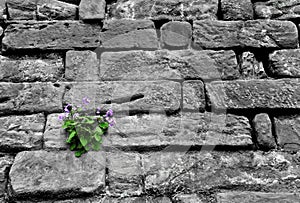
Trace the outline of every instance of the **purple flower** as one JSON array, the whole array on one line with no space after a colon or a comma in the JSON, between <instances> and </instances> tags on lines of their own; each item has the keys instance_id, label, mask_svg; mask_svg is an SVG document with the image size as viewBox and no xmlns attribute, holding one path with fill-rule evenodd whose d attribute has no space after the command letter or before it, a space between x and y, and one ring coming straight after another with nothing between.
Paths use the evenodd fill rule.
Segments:
<instances>
[{"instance_id":1,"label":"purple flower","mask_svg":"<svg viewBox=\"0 0 300 203\"><path fill-rule=\"evenodd\" d=\"M105 117L112 117L113 115L113 110L111 109L109 109L106 113Z\"/></svg>"},{"instance_id":2,"label":"purple flower","mask_svg":"<svg viewBox=\"0 0 300 203\"><path fill-rule=\"evenodd\" d=\"M66 113L70 113L70 112L72 108L71 104L67 104L64 109L64 110Z\"/></svg>"},{"instance_id":3,"label":"purple flower","mask_svg":"<svg viewBox=\"0 0 300 203\"><path fill-rule=\"evenodd\" d=\"M63 121L63 119L67 116L64 114L59 114L58 119L59 121Z\"/></svg>"},{"instance_id":4,"label":"purple flower","mask_svg":"<svg viewBox=\"0 0 300 203\"><path fill-rule=\"evenodd\" d=\"M100 115L101 108L99 107L97 107L96 111L97 109L96 114L99 115Z\"/></svg>"},{"instance_id":5,"label":"purple flower","mask_svg":"<svg viewBox=\"0 0 300 203\"><path fill-rule=\"evenodd\" d=\"M85 96L82 100L83 104L86 105L90 103L90 100L86 97Z\"/></svg>"},{"instance_id":6,"label":"purple flower","mask_svg":"<svg viewBox=\"0 0 300 203\"><path fill-rule=\"evenodd\" d=\"M108 122L110 127L114 126L116 122L115 121L113 118L108 118L110 117L106 118L107 122Z\"/></svg>"}]
</instances>

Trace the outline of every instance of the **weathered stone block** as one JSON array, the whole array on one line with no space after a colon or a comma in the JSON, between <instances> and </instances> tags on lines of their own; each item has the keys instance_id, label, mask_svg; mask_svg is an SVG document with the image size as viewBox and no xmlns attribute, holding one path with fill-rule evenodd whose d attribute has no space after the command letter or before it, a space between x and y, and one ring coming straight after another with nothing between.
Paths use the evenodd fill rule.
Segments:
<instances>
[{"instance_id":1,"label":"weathered stone block","mask_svg":"<svg viewBox=\"0 0 300 203\"><path fill-rule=\"evenodd\" d=\"M262 61L258 61L253 53L249 52L243 52L240 57L240 71L243 79L259 79L266 78L267 76L267 74L265 72Z\"/></svg>"},{"instance_id":2,"label":"weathered stone block","mask_svg":"<svg viewBox=\"0 0 300 203\"><path fill-rule=\"evenodd\" d=\"M296 194L285 192L287 193L281 192L272 193L260 192L250 192L252 191L238 192L234 191L232 192L227 192L219 193L216 195L218 203L254 203L261 202L270 203L291 202L289 203L295 202L299 202L300 200L300 196Z\"/></svg>"},{"instance_id":3,"label":"weathered stone block","mask_svg":"<svg viewBox=\"0 0 300 203\"><path fill-rule=\"evenodd\" d=\"M142 154L142 161L145 180L145 191L176 192L179 187L181 192L196 192L200 190L207 190L215 188L242 188L245 190L248 188L256 188L258 184L261 190L276 190L285 191L293 185L299 177L300 173L298 162L296 159L296 155L292 155L287 153L275 152L269 152L265 153L260 151L256 152L230 152L203 151L195 153L173 152Z\"/></svg>"},{"instance_id":4,"label":"weathered stone block","mask_svg":"<svg viewBox=\"0 0 300 203\"><path fill-rule=\"evenodd\" d=\"M229 81L223 82L219 81L208 83L206 85L207 94L210 101L213 109L241 109L277 109L281 108L294 109L300 109L300 81L297 79L283 79L281 80L245 80Z\"/></svg>"},{"instance_id":5,"label":"weathered stone block","mask_svg":"<svg viewBox=\"0 0 300 203\"><path fill-rule=\"evenodd\" d=\"M43 50L67 50L75 48L97 48L100 44L100 40L99 35L101 27L97 25L88 24L84 24L80 22L76 21L37 22L27 21L29 22L21 22L9 25L5 31L5 36L2 42L2 46L3 51L11 51L19 49L24 50L30 50L34 49Z\"/></svg>"},{"instance_id":6,"label":"weathered stone block","mask_svg":"<svg viewBox=\"0 0 300 203\"><path fill-rule=\"evenodd\" d=\"M62 107L62 98L64 91L64 85L59 84L47 83L0 83L0 114L14 113L19 112L29 112L33 113L38 112L49 112L60 111Z\"/></svg>"},{"instance_id":7,"label":"weathered stone block","mask_svg":"<svg viewBox=\"0 0 300 203\"><path fill-rule=\"evenodd\" d=\"M7 7L8 15L10 20L37 20L36 12L37 8L37 6L36 1L30 0L5 0Z\"/></svg>"},{"instance_id":8,"label":"weathered stone block","mask_svg":"<svg viewBox=\"0 0 300 203\"><path fill-rule=\"evenodd\" d=\"M253 9L251 0L241 0L243 1L237 0L222 0L220 4L221 6L221 10L223 17L224 20L252 20L253 18Z\"/></svg>"},{"instance_id":9,"label":"weathered stone block","mask_svg":"<svg viewBox=\"0 0 300 203\"><path fill-rule=\"evenodd\" d=\"M72 103L76 105L82 104L82 99L86 96L92 101L87 108L87 111L92 111L93 113L98 105L105 109L111 108L117 112L156 112L171 112L176 111L180 108L181 88L180 83L176 82L168 81L137 82L130 81L118 81L114 82L83 83L69 83L64 99L64 103Z\"/></svg>"},{"instance_id":10,"label":"weathered stone block","mask_svg":"<svg viewBox=\"0 0 300 203\"><path fill-rule=\"evenodd\" d=\"M202 81L184 81L182 85L183 85L182 90L183 88L183 110L190 111L201 112L205 111L206 102L205 98L205 94L204 85Z\"/></svg>"},{"instance_id":11,"label":"weathered stone block","mask_svg":"<svg viewBox=\"0 0 300 203\"><path fill-rule=\"evenodd\" d=\"M109 16L112 18L123 19L121 18L142 19L149 19L158 20L162 19L175 20L180 20L213 19L217 19L218 4L218 0L198 0L194 1L184 0L163 0L154 2L145 0L118 0L115 4L110 7L109 12Z\"/></svg>"},{"instance_id":12,"label":"weathered stone block","mask_svg":"<svg viewBox=\"0 0 300 203\"><path fill-rule=\"evenodd\" d=\"M142 173L140 155L133 153L122 153L107 153L107 160L108 176L107 178L109 186L109 193L112 194L135 195L139 195L143 192L142 179Z\"/></svg>"},{"instance_id":13,"label":"weathered stone block","mask_svg":"<svg viewBox=\"0 0 300 203\"><path fill-rule=\"evenodd\" d=\"M198 194L179 194L175 196L175 200L178 202L183 203L201 203L205 202L201 200L197 195Z\"/></svg>"},{"instance_id":14,"label":"weathered stone block","mask_svg":"<svg viewBox=\"0 0 300 203\"><path fill-rule=\"evenodd\" d=\"M256 115L253 120L254 131L256 135L257 141L260 148L265 149L269 149L276 148L276 145L275 138L272 133L272 124L268 114L262 113Z\"/></svg>"},{"instance_id":15,"label":"weathered stone block","mask_svg":"<svg viewBox=\"0 0 300 203\"><path fill-rule=\"evenodd\" d=\"M6 2L5 1L1 1L0 4L0 20L6 20L7 19Z\"/></svg>"},{"instance_id":16,"label":"weathered stone block","mask_svg":"<svg viewBox=\"0 0 300 203\"><path fill-rule=\"evenodd\" d=\"M100 20L105 18L105 14L106 2L105 0L81 0L79 7L79 18L83 20Z\"/></svg>"},{"instance_id":17,"label":"weathered stone block","mask_svg":"<svg viewBox=\"0 0 300 203\"><path fill-rule=\"evenodd\" d=\"M268 67L270 72L272 73L272 76L277 77L300 77L300 58L299 60L300 54L300 50L296 49L291 49L287 50L281 50L275 51L269 55L270 66Z\"/></svg>"},{"instance_id":18,"label":"weathered stone block","mask_svg":"<svg viewBox=\"0 0 300 203\"><path fill-rule=\"evenodd\" d=\"M101 48L110 50L135 49L141 49L154 50L158 49L158 39L154 25L153 21L147 20L141 20L123 19L118 20L109 20L104 22L103 30L100 34L101 40Z\"/></svg>"},{"instance_id":19,"label":"weathered stone block","mask_svg":"<svg viewBox=\"0 0 300 203\"><path fill-rule=\"evenodd\" d=\"M297 0L268 0L270 1L264 0L266 1L259 2L255 2L254 5L254 9L256 18L269 19L291 20L296 20L300 18L300 2Z\"/></svg>"},{"instance_id":20,"label":"weathered stone block","mask_svg":"<svg viewBox=\"0 0 300 203\"><path fill-rule=\"evenodd\" d=\"M16 59L0 56L0 81L11 82L32 82L39 81L43 82L52 81L57 81L63 77L64 67L63 63L62 58L56 55L52 55L47 58L38 58L40 59L29 57L25 57Z\"/></svg>"},{"instance_id":21,"label":"weathered stone block","mask_svg":"<svg viewBox=\"0 0 300 203\"><path fill-rule=\"evenodd\" d=\"M59 121L58 118L59 114L51 114L47 116L47 120L45 130L43 137L44 141L44 148L47 149L67 149L68 147L67 143L65 142L67 138L67 132L63 129L62 128L62 121Z\"/></svg>"},{"instance_id":22,"label":"weathered stone block","mask_svg":"<svg viewBox=\"0 0 300 203\"><path fill-rule=\"evenodd\" d=\"M0 135L1 133L0 141L0 145L1 149L9 151L12 150L24 150L37 149L41 149L42 145L43 133L45 121L45 118L43 114L35 114L37 115L21 116L16 116L0 117Z\"/></svg>"},{"instance_id":23,"label":"weathered stone block","mask_svg":"<svg viewBox=\"0 0 300 203\"><path fill-rule=\"evenodd\" d=\"M43 195L44 198L49 197L76 197L76 195L90 194L98 191L103 191L105 184L105 164L106 166L105 155L103 152L90 152L84 155L80 158L76 158L73 152L67 152L27 151L18 153L16 157L13 165L9 174L11 182L11 187L12 193L15 198L24 198L29 196L32 197Z\"/></svg>"},{"instance_id":24,"label":"weathered stone block","mask_svg":"<svg viewBox=\"0 0 300 203\"><path fill-rule=\"evenodd\" d=\"M220 79L235 79L239 78L239 72L235 54L233 51L213 51L209 50L199 51L186 50L174 51L161 50L157 51L135 51L113 52L104 52L101 56L100 70L101 80L158 80L169 79L173 80L182 79L201 79L205 80Z\"/></svg>"},{"instance_id":25,"label":"weathered stone block","mask_svg":"<svg viewBox=\"0 0 300 203\"><path fill-rule=\"evenodd\" d=\"M160 30L161 32L161 38L162 46L163 48L178 49L187 48L190 44L192 37L192 27L190 23L186 22L180 22L172 21L174 22L169 22L163 25Z\"/></svg>"},{"instance_id":26,"label":"weathered stone block","mask_svg":"<svg viewBox=\"0 0 300 203\"><path fill-rule=\"evenodd\" d=\"M300 149L300 117L298 116L293 116L287 117L281 116L283 117L276 117L275 120L275 127L278 143L281 148L292 151L299 151Z\"/></svg>"},{"instance_id":27,"label":"weathered stone block","mask_svg":"<svg viewBox=\"0 0 300 203\"><path fill-rule=\"evenodd\" d=\"M3 154L0 154L0 201L4 202L4 198L2 199L1 199L4 195L6 192L7 187L8 177L9 170L11 166L13 163L14 158L12 156Z\"/></svg>"},{"instance_id":28,"label":"weathered stone block","mask_svg":"<svg viewBox=\"0 0 300 203\"><path fill-rule=\"evenodd\" d=\"M233 48L237 47L260 48L294 48L298 47L298 34L297 27L292 22L286 21L265 20L265 21L260 20L240 21L213 21L204 20L200 21L194 21L194 30L193 34L194 42L194 46L197 48L204 48L208 49L221 48Z\"/></svg>"},{"instance_id":29,"label":"weathered stone block","mask_svg":"<svg viewBox=\"0 0 300 203\"><path fill-rule=\"evenodd\" d=\"M66 53L65 72L65 77L67 80L74 81L88 81L99 80L99 64L96 53L91 51L69 51Z\"/></svg>"}]
</instances>

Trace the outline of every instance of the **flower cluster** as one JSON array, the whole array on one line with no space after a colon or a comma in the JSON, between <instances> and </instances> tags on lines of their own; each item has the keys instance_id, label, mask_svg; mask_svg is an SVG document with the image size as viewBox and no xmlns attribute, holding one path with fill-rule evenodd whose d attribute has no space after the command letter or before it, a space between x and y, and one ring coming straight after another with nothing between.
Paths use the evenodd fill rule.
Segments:
<instances>
[{"instance_id":1,"label":"flower cluster","mask_svg":"<svg viewBox=\"0 0 300 203\"><path fill-rule=\"evenodd\" d=\"M91 102L86 96L82 100L82 105L78 105L68 104L64 107L64 112L58 116L59 121L63 122L62 128L68 132L68 137L66 141L70 146L70 150L75 150L75 156L80 157L84 153L91 149L99 151L102 141L102 136L107 132L108 128L115 125L115 121L113 118L113 110L109 109L105 114L103 114L100 107L96 108L95 116L83 115L81 114L87 109L87 105Z\"/></svg>"}]
</instances>

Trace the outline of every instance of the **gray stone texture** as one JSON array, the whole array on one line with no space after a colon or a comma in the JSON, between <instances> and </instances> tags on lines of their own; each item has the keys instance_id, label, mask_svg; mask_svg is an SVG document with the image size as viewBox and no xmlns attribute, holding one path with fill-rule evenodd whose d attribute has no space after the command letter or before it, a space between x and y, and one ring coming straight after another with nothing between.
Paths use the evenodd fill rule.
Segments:
<instances>
[{"instance_id":1,"label":"gray stone texture","mask_svg":"<svg viewBox=\"0 0 300 203\"><path fill-rule=\"evenodd\" d=\"M187 50L170 51L166 50L160 50L158 51L137 51L105 52L101 55L100 70L101 79L104 80L160 80L169 79L173 80L184 79L225 80L236 79L240 77L238 66L235 54L233 51L219 51L205 50L201 51Z\"/></svg>"},{"instance_id":2,"label":"gray stone texture","mask_svg":"<svg viewBox=\"0 0 300 203\"><path fill-rule=\"evenodd\" d=\"M65 70L65 78L69 81L97 81L100 79L99 76L99 64L96 53L91 51L69 51L66 53Z\"/></svg>"},{"instance_id":3,"label":"gray stone texture","mask_svg":"<svg viewBox=\"0 0 300 203\"><path fill-rule=\"evenodd\" d=\"M281 50L275 51L269 55L270 66L268 68L273 77L281 78L284 77L300 77L300 50L296 49L288 49L284 50Z\"/></svg>"},{"instance_id":4,"label":"gray stone texture","mask_svg":"<svg viewBox=\"0 0 300 203\"><path fill-rule=\"evenodd\" d=\"M263 65L262 61L258 61L254 54L251 52L243 52L240 57L240 66L241 78L246 79L260 79L267 78L267 75L263 66Z\"/></svg>"},{"instance_id":5,"label":"gray stone texture","mask_svg":"<svg viewBox=\"0 0 300 203\"><path fill-rule=\"evenodd\" d=\"M272 124L268 114L262 113L261 114L257 114L254 118L252 122L253 122L254 130L258 144L258 146L262 149L269 149L276 148L276 145L275 138L272 133Z\"/></svg>"},{"instance_id":6,"label":"gray stone texture","mask_svg":"<svg viewBox=\"0 0 300 203\"><path fill-rule=\"evenodd\" d=\"M284 202L289 203L298 202L300 201L300 197L298 194L285 192L272 193L264 192L258 192L246 191L244 192L235 191L231 192L227 192L219 193L217 195L217 202L220 203L256 203L260 202L269 203L280 203Z\"/></svg>"},{"instance_id":7,"label":"gray stone texture","mask_svg":"<svg viewBox=\"0 0 300 203\"><path fill-rule=\"evenodd\" d=\"M29 113L42 112L54 112L61 111L62 105L62 98L64 91L64 84L44 83L39 83L0 83L0 114L27 112Z\"/></svg>"},{"instance_id":8,"label":"gray stone texture","mask_svg":"<svg viewBox=\"0 0 300 203\"><path fill-rule=\"evenodd\" d=\"M180 83L171 81L136 82L132 81L114 81L110 82L78 83L70 83L68 86L64 99L64 103L72 103L76 105L82 104L82 98L87 97L91 99L91 102L86 110L94 112L98 104L104 109L112 108L116 112L164 112L172 112L176 111L180 108L181 90Z\"/></svg>"},{"instance_id":9,"label":"gray stone texture","mask_svg":"<svg viewBox=\"0 0 300 203\"><path fill-rule=\"evenodd\" d=\"M63 122L58 119L59 114L51 114L47 116L47 120L44 133L43 136L44 144L44 148L47 149L68 149L68 146L66 142L65 142L67 138L67 133L62 127Z\"/></svg>"},{"instance_id":10,"label":"gray stone texture","mask_svg":"<svg viewBox=\"0 0 300 203\"><path fill-rule=\"evenodd\" d=\"M185 0L163 0L159 1L137 0L117 0L116 4L112 5L108 11L109 17L118 19L122 18L141 19L147 18L155 20L165 19L172 20L190 20L213 19L217 19L218 4L218 0L197 0L193 1Z\"/></svg>"},{"instance_id":11,"label":"gray stone texture","mask_svg":"<svg viewBox=\"0 0 300 203\"><path fill-rule=\"evenodd\" d=\"M20 116L14 116L0 117L0 146L2 150L6 150L8 152L18 150L42 149L43 133L45 122L45 118L43 114L34 114L36 115Z\"/></svg>"},{"instance_id":12,"label":"gray stone texture","mask_svg":"<svg viewBox=\"0 0 300 203\"><path fill-rule=\"evenodd\" d=\"M161 36L162 47L164 48L175 49L182 49L186 48L190 45L192 38L192 27L190 23L186 22L184 22L173 21L165 24L160 28Z\"/></svg>"},{"instance_id":13,"label":"gray stone texture","mask_svg":"<svg viewBox=\"0 0 300 203\"><path fill-rule=\"evenodd\" d=\"M80 1L79 10L79 18L83 20L100 20L105 18L105 14L106 2L105 0L82 0Z\"/></svg>"},{"instance_id":14,"label":"gray stone texture","mask_svg":"<svg viewBox=\"0 0 300 203\"><path fill-rule=\"evenodd\" d=\"M5 31L5 36L2 42L2 51L13 51L17 49L24 50L68 50L76 48L97 48L100 44L100 39L99 35L101 28L99 25L86 24L76 21L45 21L41 22L28 21L22 22L13 23L8 26Z\"/></svg>"},{"instance_id":15,"label":"gray stone texture","mask_svg":"<svg viewBox=\"0 0 300 203\"><path fill-rule=\"evenodd\" d=\"M213 109L243 110L248 109L278 109L282 108L291 109L299 109L300 99L300 83L298 79L294 79L268 80L256 80L251 80L222 81L212 82L206 84L207 95Z\"/></svg>"},{"instance_id":16,"label":"gray stone texture","mask_svg":"<svg viewBox=\"0 0 300 203\"><path fill-rule=\"evenodd\" d=\"M263 1L254 3L254 9L256 18L265 19L270 19L289 20L298 20L300 17L300 1L296 0L265 0Z\"/></svg>"},{"instance_id":17,"label":"gray stone texture","mask_svg":"<svg viewBox=\"0 0 300 203\"><path fill-rule=\"evenodd\" d=\"M295 115L296 116L285 116L275 117L275 129L278 142L279 146L286 150L291 151L299 151L300 149L300 117Z\"/></svg>"},{"instance_id":18,"label":"gray stone texture","mask_svg":"<svg viewBox=\"0 0 300 203\"><path fill-rule=\"evenodd\" d=\"M221 8L222 16L224 20L233 20L231 21L238 20L252 20L253 18L253 8L251 0L223 0L220 2Z\"/></svg>"},{"instance_id":19,"label":"gray stone texture","mask_svg":"<svg viewBox=\"0 0 300 203\"><path fill-rule=\"evenodd\" d=\"M9 170L12 164L13 164L14 158L13 156L0 153L0 201L4 202L4 196L7 191L8 176Z\"/></svg>"},{"instance_id":20,"label":"gray stone texture","mask_svg":"<svg viewBox=\"0 0 300 203\"><path fill-rule=\"evenodd\" d=\"M192 80L194 81L184 81L182 85L183 103L183 110L185 111L204 112L205 110L206 105L205 94L204 85L202 81L196 81Z\"/></svg>"},{"instance_id":21,"label":"gray stone texture","mask_svg":"<svg viewBox=\"0 0 300 203\"><path fill-rule=\"evenodd\" d=\"M43 198L52 197L75 197L78 195L90 194L104 190L105 184L105 168L106 164L105 157L105 153L101 152L90 152L84 155L80 158L76 158L73 152L64 152L62 151L58 152L36 151L25 151L18 154L17 155L9 174L11 182L11 187L12 193L15 198L26 197L33 197L43 195Z\"/></svg>"},{"instance_id":22,"label":"gray stone texture","mask_svg":"<svg viewBox=\"0 0 300 203\"><path fill-rule=\"evenodd\" d=\"M0 56L0 81L11 82L37 82L35 81L46 82L50 81L54 82L62 79L64 71L64 66L62 57L57 55L53 54L44 58L32 57L10 58L8 57Z\"/></svg>"},{"instance_id":23,"label":"gray stone texture","mask_svg":"<svg viewBox=\"0 0 300 203\"><path fill-rule=\"evenodd\" d=\"M102 32L100 33L101 41L101 48L107 50L114 50L119 51L123 49L137 49L154 50L158 49L158 39L156 31L153 22L149 20L143 20L121 19L116 20L108 20L104 21Z\"/></svg>"},{"instance_id":24,"label":"gray stone texture","mask_svg":"<svg viewBox=\"0 0 300 203\"><path fill-rule=\"evenodd\" d=\"M194 44L195 48L216 49L216 48L221 49L221 48L225 49L238 47L247 48L298 48L298 33L296 25L294 23L287 21L265 20L234 21L216 21L202 20L200 21L194 21L193 26L194 30L193 32Z\"/></svg>"},{"instance_id":25,"label":"gray stone texture","mask_svg":"<svg viewBox=\"0 0 300 203\"><path fill-rule=\"evenodd\" d=\"M193 153L188 153L184 152L170 152L164 153L160 152L142 155L142 161L145 180L145 187L146 191L151 191L155 190L164 193L172 191L175 192L180 188L180 192L194 192L216 188L243 188L243 190L254 188L259 185L260 190L277 191L279 190L284 191L290 190L288 184L296 184L300 174L299 165L295 155L279 152L263 152L259 151L255 152L251 151L243 152L210 152L204 151Z\"/></svg>"}]
</instances>

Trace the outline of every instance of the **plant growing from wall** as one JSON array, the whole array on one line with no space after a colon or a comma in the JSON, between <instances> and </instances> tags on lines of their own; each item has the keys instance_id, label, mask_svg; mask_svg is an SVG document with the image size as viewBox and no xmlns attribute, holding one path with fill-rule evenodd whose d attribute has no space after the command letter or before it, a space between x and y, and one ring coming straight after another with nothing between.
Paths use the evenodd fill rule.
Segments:
<instances>
[{"instance_id":1,"label":"plant growing from wall","mask_svg":"<svg viewBox=\"0 0 300 203\"><path fill-rule=\"evenodd\" d=\"M68 143L70 150L75 151L75 156L78 157L92 149L92 150L99 151L102 143L102 136L107 133L109 127L114 126L115 122L113 118L113 112L110 108L105 114L101 113L101 109L98 107L95 112L95 116L83 114L84 110L91 101L86 97L82 99L83 104L78 106L70 104L67 104L64 108L64 113L60 114L58 118L61 121L63 121L62 128L66 130L68 134L66 141Z\"/></svg>"}]
</instances>

